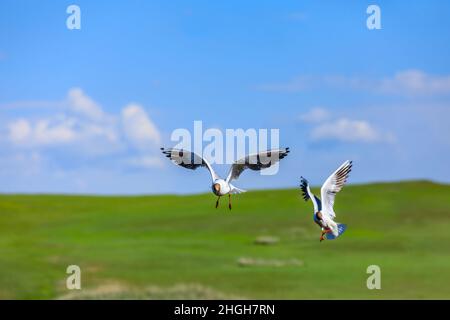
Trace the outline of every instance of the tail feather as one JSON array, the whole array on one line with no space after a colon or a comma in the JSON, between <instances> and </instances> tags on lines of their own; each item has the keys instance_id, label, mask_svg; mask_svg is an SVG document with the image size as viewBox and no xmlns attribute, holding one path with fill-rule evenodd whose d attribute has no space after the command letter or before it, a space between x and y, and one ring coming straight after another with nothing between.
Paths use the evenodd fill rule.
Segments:
<instances>
[{"instance_id":1,"label":"tail feather","mask_svg":"<svg viewBox=\"0 0 450 320\"><path fill-rule=\"evenodd\" d=\"M347 228L347 226L346 225L341 223L337 223L337 233L333 232L334 231L332 228L332 233L328 233L326 234L326 238L329 240L333 240L340 236L344 233Z\"/></svg>"},{"instance_id":2,"label":"tail feather","mask_svg":"<svg viewBox=\"0 0 450 320\"><path fill-rule=\"evenodd\" d=\"M339 234L338 223L334 222L335 221L330 221L328 224L332 231L332 233L336 238Z\"/></svg>"},{"instance_id":3,"label":"tail feather","mask_svg":"<svg viewBox=\"0 0 450 320\"><path fill-rule=\"evenodd\" d=\"M247 191L236 187L230 184L231 189L230 193L233 194L237 194L247 192Z\"/></svg>"}]
</instances>

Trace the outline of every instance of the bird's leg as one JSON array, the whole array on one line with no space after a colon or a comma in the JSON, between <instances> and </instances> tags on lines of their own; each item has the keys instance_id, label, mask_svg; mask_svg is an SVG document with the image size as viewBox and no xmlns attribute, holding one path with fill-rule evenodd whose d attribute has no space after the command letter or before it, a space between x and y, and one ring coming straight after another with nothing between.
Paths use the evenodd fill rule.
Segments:
<instances>
[{"instance_id":1,"label":"bird's leg","mask_svg":"<svg viewBox=\"0 0 450 320\"><path fill-rule=\"evenodd\" d=\"M231 194L229 194L229 209L231 210L232 209L231 200Z\"/></svg>"},{"instance_id":2,"label":"bird's leg","mask_svg":"<svg viewBox=\"0 0 450 320\"><path fill-rule=\"evenodd\" d=\"M324 239L324 235L326 232L325 233L323 229L321 232L320 241L321 243Z\"/></svg>"},{"instance_id":3,"label":"bird's leg","mask_svg":"<svg viewBox=\"0 0 450 320\"><path fill-rule=\"evenodd\" d=\"M331 232L331 229L330 228L326 228L321 231L320 241L321 243L324 239L324 235Z\"/></svg>"},{"instance_id":4,"label":"bird's leg","mask_svg":"<svg viewBox=\"0 0 450 320\"><path fill-rule=\"evenodd\" d=\"M217 209L218 208L220 196L218 196L215 207Z\"/></svg>"}]
</instances>

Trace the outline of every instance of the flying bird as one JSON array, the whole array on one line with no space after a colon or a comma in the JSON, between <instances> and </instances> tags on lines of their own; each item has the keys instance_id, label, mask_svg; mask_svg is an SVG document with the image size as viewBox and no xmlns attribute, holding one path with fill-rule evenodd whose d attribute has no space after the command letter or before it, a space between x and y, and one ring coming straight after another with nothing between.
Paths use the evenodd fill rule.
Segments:
<instances>
[{"instance_id":1,"label":"flying bird","mask_svg":"<svg viewBox=\"0 0 450 320\"><path fill-rule=\"evenodd\" d=\"M222 179L213 169L209 162L205 159L193 152L181 149L169 148L161 148L162 152L173 162L178 165L188 169L194 170L200 167L204 167L207 168L211 176L212 182L211 188L213 193L218 197L215 206L217 208L219 204L220 197L228 194L229 202L228 206L231 211L232 206L231 203L231 194L238 194L246 191L238 188L231 184L231 181L238 179L242 172L247 169L258 171L270 167L285 157L286 157L289 152L289 148L285 148L266 151L255 154L245 156L245 157L233 163L226 179Z\"/></svg>"},{"instance_id":2,"label":"flying bird","mask_svg":"<svg viewBox=\"0 0 450 320\"><path fill-rule=\"evenodd\" d=\"M342 189L347 180L352 168L352 161L347 160L332 174L328 178L323 185L321 189L321 200L311 192L308 182L305 178L301 177L301 182L300 187L302 191L303 200L308 201L310 198L314 207L314 214L313 216L314 222L320 226L322 230L320 238L320 242L324 240L324 235L327 235L327 239L334 239L344 232L346 228L345 224L336 223L334 220L336 215L333 209L336 194Z\"/></svg>"}]
</instances>

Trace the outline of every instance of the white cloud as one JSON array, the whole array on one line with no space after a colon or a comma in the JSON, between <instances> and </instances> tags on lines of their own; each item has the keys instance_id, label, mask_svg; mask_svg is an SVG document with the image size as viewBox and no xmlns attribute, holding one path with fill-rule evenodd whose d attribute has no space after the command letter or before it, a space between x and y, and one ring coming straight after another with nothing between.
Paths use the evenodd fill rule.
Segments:
<instances>
[{"instance_id":1,"label":"white cloud","mask_svg":"<svg viewBox=\"0 0 450 320\"><path fill-rule=\"evenodd\" d=\"M103 137L108 141L112 143L120 141L119 140L119 134L116 129L114 125L102 125L91 123L84 123L82 126L83 134L86 138L93 137Z\"/></svg>"},{"instance_id":2,"label":"white cloud","mask_svg":"<svg viewBox=\"0 0 450 320\"><path fill-rule=\"evenodd\" d=\"M406 70L395 74L394 77L384 79L379 83L378 87L381 92L395 94L418 95L445 94L450 93L450 75L443 76L431 75L425 73L419 70Z\"/></svg>"},{"instance_id":3,"label":"white cloud","mask_svg":"<svg viewBox=\"0 0 450 320\"><path fill-rule=\"evenodd\" d=\"M41 120L36 123L34 130L34 138L38 144L54 144L65 143L70 142L75 140L77 135L74 128L74 119L64 119L53 124L50 120Z\"/></svg>"},{"instance_id":4,"label":"white cloud","mask_svg":"<svg viewBox=\"0 0 450 320\"><path fill-rule=\"evenodd\" d=\"M344 142L362 142L366 143L379 142L394 142L396 138L392 134L379 131L367 120L357 120L344 117L334 118L330 112L323 108L314 108L299 117L301 121L313 124L315 125L310 132L309 136L312 141L328 140L332 140Z\"/></svg>"},{"instance_id":5,"label":"white cloud","mask_svg":"<svg viewBox=\"0 0 450 320\"><path fill-rule=\"evenodd\" d=\"M85 95L81 88L71 88L68 93L68 99L71 110L82 115L83 115L92 120L101 120L106 116L102 109L100 105L99 105L92 99L89 96Z\"/></svg>"},{"instance_id":6,"label":"white cloud","mask_svg":"<svg viewBox=\"0 0 450 320\"><path fill-rule=\"evenodd\" d=\"M19 119L15 121L14 121L9 124L8 125L8 137L11 141L15 143L19 143L27 141L32 133L32 129L30 123L25 119Z\"/></svg>"},{"instance_id":7,"label":"white cloud","mask_svg":"<svg viewBox=\"0 0 450 320\"><path fill-rule=\"evenodd\" d=\"M33 123L31 121L24 119L19 119L8 124L8 137L11 142L18 145L33 146L62 144L74 141L76 138L77 134L74 129L74 121L70 119L64 119L60 121L52 121L48 119L42 119L38 120Z\"/></svg>"},{"instance_id":8,"label":"white cloud","mask_svg":"<svg viewBox=\"0 0 450 320\"><path fill-rule=\"evenodd\" d=\"M330 118L330 114L328 111L323 108L317 107L319 108L314 108L310 110L306 113L299 116L299 119L304 122L314 123L321 122Z\"/></svg>"},{"instance_id":9,"label":"white cloud","mask_svg":"<svg viewBox=\"0 0 450 320\"><path fill-rule=\"evenodd\" d=\"M50 105L59 106L57 115L46 107L47 103L41 101L37 104L13 103L9 105L22 105L45 109L39 117L34 113L26 117L5 121L3 126L0 130L5 131L3 142L19 151L25 149L32 151L43 151L42 148L52 148L55 152L59 149L64 150L64 153L84 158L88 157L93 158L100 156L115 154L119 158L130 158L125 164L135 167L147 168L153 166L160 166L156 158L153 158L150 150L156 150L155 146L161 142L161 134L142 106L135 104L130 104L124 107L120 115L105 113L98 103L89 97L80 88L73 88L68 91L66 102L48 101ZM130 150L127 146L132 146L135 150Z\"/></svg>"},{"instance_id":10,"label":"white cloud","mask_svg":"<svg viewBox=\"0 0 450 320\"><path fill-rule=\"evenodd\" d=\"M321 124L313 129L311 133L311 138L316 141L321 140L336 140L346 142L375 142L383 140L383 136L369 123L367 121L359 120L352 120L345 118L341 118L333 122L329 122Z\"/></svg>"},{"instance_id":11,"label":"white cloud","mask_svg":"<svg viewBox=\"0 0 450 320\"><path fill-rule=\"evenodd\" d=\"M411 69L398 72L391 77L379 78L373 78L356 76L328 75L319 76L303 75L294 78L286 82L263 84L255 87L259 90L273 92L301 92L318 88L332 88L348 90L359 90L381 94L398 95L429 95L450 94L450 75L445 75L441 76L428 74L420 70Z\"/></svg>"},{"instance_id":12,"label":"white cloud","mask_svg":"<svg viewBox=\"0 0 450 320\"><path fill-rule=\"evenodd\" d=\"M133 145L140 149L147 149L152 146L160 144L161 139L160 134L156 126L151 120L143 108L143 107L137 104L128 104L122 111L122 121L125 134L130 141Z\"/></svg>"}]
</instances>

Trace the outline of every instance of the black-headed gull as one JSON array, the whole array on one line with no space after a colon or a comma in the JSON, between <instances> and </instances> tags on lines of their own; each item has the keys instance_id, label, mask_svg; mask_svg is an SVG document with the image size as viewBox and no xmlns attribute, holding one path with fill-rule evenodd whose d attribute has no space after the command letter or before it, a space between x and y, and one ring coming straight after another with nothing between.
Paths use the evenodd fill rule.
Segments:
<instances>
[{"instance_id":1,"label":"black-headed gull","mask_svg":"<svg viewBox=\"0 0 450 320\"><path fill-rule=\"evenodd\" d=\"M334 221L336 215L333 208L336 193L340 191L346 182L352 167L352 161L347 160L332 174L328 178L323 185L321 189L321 195L322 201L311 192L308 182L305 178L301 177L301 182L300 187L303 193L303 199L307 202L310 198L313 203L314 209L314 213L313 218L315 223L319 225L322 229L320 241L324 240L324 235L331 232L335 238L339 235L339 224Z\"/></svg>"},{"instance_id":2,"label":"black-headed gull","mask_svg":"<svg viewBox=\"0 0 450 320\"><path fill-rule=\"evenodd\" d=\"M238 179L241 173L246 169L257 171L270 167L281 159L287 156L289 152L289 148L285 148L266 151L255 154L249 155L233 163L231 167L228 175L225 180L221 178L217 175L208 161L195 153L187 150L170 148L166 149L161 147L163 153L176 164L185 168L194 170L200 167L206 167L210 172L212 180L212 192L218 197L216 203L216 209L218 206L220 197L229 194L229 208L231 211L231 194L239 194L237 193L247 192L232 185L230 181Z\"/></svg>"}]
</instances>

